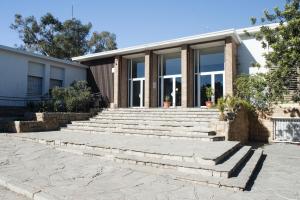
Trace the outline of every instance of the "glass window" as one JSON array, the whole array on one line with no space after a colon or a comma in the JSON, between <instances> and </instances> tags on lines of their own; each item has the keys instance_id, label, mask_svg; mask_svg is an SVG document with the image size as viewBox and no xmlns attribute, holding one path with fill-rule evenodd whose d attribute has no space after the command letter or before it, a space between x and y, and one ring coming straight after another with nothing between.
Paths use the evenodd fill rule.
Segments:
<instances>
[{"instance_id":1,"label":"glass window","mask_svg":"<svg viewBox=\"0 0 300 200\"><path fill-rule=\"evenodd\" d=\"M53 89L55 87L62 87L63 85L63 81L62 80L54 79L50 79L50 89Z\"/></svg>"},{"instance_id":2,"label":"glass window","mask_svg":"<svg viewBox=\"0 0 300 200\"><path fill-rule=\"evenodd\" d=\"M209 48L211 49L201 50L200 53L200 67L199 71L201 72L220 71L224 71L224 52L223 48Z\"/></svg>"},{"instance_id":3,"label":"glass window","mask_svg":"<svg viewBox=\"0 0 300 200\"><path fill-rule=\"evenodd\" d=\"M144 76L145 72L145 66L144 59L133 59L132 62L132 78L143 78L145 75Z\"/></svg>"},{"instance_id":4,"label":"glass window","mask_svg":"<svg viewBox=\"0 0 300 200\"><path fill-rule=\"evenodd\" d=\"M177 53L173 54L167 54L163 56L163 75L172 75L181 74L181 60L180 53Z\"/></svg>"},{"instance_id":5,"label":"glass window","mask_svg":"<svg viewBox=\"0 0 300 200\"><path fill-rule=\"evenodd\" d=\"M42 95L43 79L44 78L33 76L28 76L27 85L27 94L30 96L38 96Z\"/></svg>"}]
</instances>

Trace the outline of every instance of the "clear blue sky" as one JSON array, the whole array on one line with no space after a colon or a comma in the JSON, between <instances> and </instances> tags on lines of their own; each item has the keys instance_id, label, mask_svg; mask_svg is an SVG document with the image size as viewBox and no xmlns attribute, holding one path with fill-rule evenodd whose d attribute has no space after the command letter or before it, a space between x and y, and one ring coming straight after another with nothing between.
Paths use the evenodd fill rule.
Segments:
<instances>
[{"instance_id":1,"label":"clear blue sky","mask_svg":"<svg viewBox=\"0 0 300 200\"><path fill-rule=\"evenodd\" d=\"M27 16L33 15L38 18L44 14L50 12L61 20L71 18L71 7L74 6L74 16L85 23L90 22L93 24L93 31L101 31L105 30L113 32L117 35L118 48L158 41L207 32L222 30L223 29L247 27L251 25L249 20L251 16L261 17L265 8L271 9L277 6L283 7L285 0L148 0L63 0L2 0L0 4L0 44L10 46L22 43L17 33L9 28L14 19L14 14L18 13Z\"/></svg>"}]
</instances>

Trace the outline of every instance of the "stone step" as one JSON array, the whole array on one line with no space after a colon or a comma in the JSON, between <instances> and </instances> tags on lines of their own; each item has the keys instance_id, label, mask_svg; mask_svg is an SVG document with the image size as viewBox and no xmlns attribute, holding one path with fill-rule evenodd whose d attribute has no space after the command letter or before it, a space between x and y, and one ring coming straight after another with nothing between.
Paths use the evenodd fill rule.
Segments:
<instances>
[{"instance_id":1,"label":"stone step","mask_svg":"<svg viewBox=\"0 0 300 200\"><path fill-rule=\"evenodd\" d=\"M181 113L159 113L132 113L130 112L126 113L108 112L103 112L98 115L104 116L108 116L115 117L113 116L124 117L151 117L170 118L179 118L179 119L183 117L186 118L215 118L215 119L219 117L219 114L217 113L206 113L208 114L202 113L197 114Z\"/></svg>"},{"instance_id":2,"label":"stone step","mask_svg":"<svg viewBox=\"0 0 300 200\"><path fill-rule=\"evenodd\" d=\"M202 132L211 132L212 128L205 126L184 127L172 126L174 127L169 126L165 126L143 125L134 125L114 124L107 124L89 123L91 124L77 122L79 123L73 123L72 121L72 124L68 124L67 127L77 127L94 128L110 130L112 129L123 130L137 130L142 131L159 132L163 131L168 132L195 132L193 133Z\"/></svg>"},{"instance_id":3,"label":"stone step","mask_svg":"<svg viewBox=\"0 0 300 200\"><path fill-rule=\"evenodd\" d=\"M58 146L63 146L94 150L104 152L107 154L113 154L117 153L129 156L137 156L143 158L155 158L159 159L193 163L204 165L214 165L221 163L237 151L240 146L239 142L219 141L221 142L207 142L188 140L164 140L157 138L148 138L136 136L130 136L99 134L90 134L74 132L70 133L70 132L55 131L53 132L40 134L36 133L16 134L11 134L11 136L47 144Z\"/></svg>"},{"instance_id":4,"label":"stone step","mask_svg":"<svg viewBox=\"0 0 300 200\"><path fill-rule=\"evenodd\" d=\"M204 113L207 112L213 113L214 112L219 112L218 109L197 108L171 108L167 109L163 108L119 108L113 109L107 108L109 109L105 109L101 112L164 112L162 113L169 112L176 112L180 113L189 112L187 113L195 112L193 113L202 112Z\"/></svg>"},{"instance_id":5,"label":"stone step","mask_svg":"<svg viewBox=\"0 0 300 200\"><path fill-rule=\"evenodd\" d=\"M170 121L166 122L167 121L155 121L137 120L109 120L105 119L99 120L94 120L92 119L88 121L75 121L71 123L74 124L109 124L128 125L138 125L161 126L166 127L164 126L171 127L190 127L209 126L209 123L211 122L179 122L173 121L175 122Z\"/></svg>"},{"instance_id":6,"label":"stone step","mask_svg":"<svg viewBox=\"0 0 300 200\"><path fill-rule=\"evenodd\" d=\"M237 177L225 178L218 179L214 177L209 177L207 178L200 175L195 174L177 173L175 179L177 180L186 181L203 185L210 185L224 188L223 187L235 190L236 191L240 190L243 191L247 188L248 184L253 180L253 177L262 158L263 154L263 150L262 149L258 149L253 151L253 153L249 160L245 163L245 165L241 170Z\"/></svg>"},{"instance_id":7,"label":"stone step","mask_svg":"<svg viewBox=\"0 0 300 200\"><path fill-rule=\"evenodd\" d=\"M96 121L99 120L133 120L146 121L150 121L157 122L155 121L170 122L217 122L218 120L218 118L203 117L193 118L187 118L179 117L181 118L163 117L157 117L139 116L119 116L117 115L113 116L109 116L101 115L101 114L89 119L92 120Z\"/></svg>"},{"instance_id":8,"label":"stone step","mask_svg":"<svg viewBox=\"0 0 300 200\"><path fill-rule=\"evenodd\" d=\"M193 163L181 161L177 161L164 159L154 158L146 158L138 156L130 155L126 155L117 153L113 154L107 154L100 151L95 150L75 148L69 147L58 147L59 150L85 155L96 156L106 159L112 160L119 163L123 163L136 165L147 166L164 169L172 169L181 172L189 174L199 174L205 176L223 177L230 178L231 174L235 172L236 168L240 166L250 153L251 147L247 146L244 146L235 154L225 162L221 164L215 165L204 165Z\"/></svg>"},{"instance_id":9,"label":"stone step","mask_svg":"<svg viewBox=\"0 0 300 200\"><path fill-rule=\"evenodd\" d=\"M104 134L113 134L128 135L132 135L146 137L155 137L163 139L178 139L189 140L210 141L224 141L226 137L222 136L210 135L212 133L196 133L192 134L182 133L178 133L170 132L172 133L164 132L150 132L140 131L122 130L117 131L119 130L112 131L114 130L107 131L109 130L98 129L92 128L88 129L81 127L76 128L72 128L68 127L69 128L61 128L62 131L77 132L93 133Z\"/></svg>"}]
</instances>

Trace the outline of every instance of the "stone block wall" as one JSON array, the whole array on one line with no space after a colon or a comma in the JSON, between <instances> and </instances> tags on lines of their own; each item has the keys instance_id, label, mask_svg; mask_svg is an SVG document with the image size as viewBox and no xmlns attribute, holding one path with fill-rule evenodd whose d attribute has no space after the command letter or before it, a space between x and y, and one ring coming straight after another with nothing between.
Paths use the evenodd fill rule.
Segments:
<instances>
[{"instance_id":1,"label":"stone block wall","mask_svg":"<svg viewBox=\"0 0 300 200\"><path fill-rule=\"evenodd\" d=\"M239 141L242 143L247 143L249 139L249 122L248 115L247 111L243 108L241 108L236 114L235 118L232 120L226 121L222 121L218 122L214 128L218 135L221 135L225 136L225 140L232 141Z\"/></svg>"},{"instance_id":2,"label":"stone block wall","mask_svg":"<svg viewBox=\"0 0 300 200\"><path fill-rule=\"evenodd\" d=\"M6 125L5 129L9 132L19 133L24 132L33 132L48 131L57 130L62 126L64 126L72 121L76 121L87 120L94 114L90 113L66 113L47 112L43 113L35 113L33 118L37 121L18 121L8 122Z\"/></svg>"},{"instance_id":3,"label":"stone block wall","mask_svg":"<svg viewBox=\"0 0 300 200\"><path fill-rule=\"evenodd\" d=\"M271 115L266 117L267 118L251 118L250 121L250 131L249 129L250 140L254 141L263 142L273 142L273 125L272 118L277 117L291 118L296 117L300 117L300 105L298 104L281 104L274 106L274 107Z\"/></svg>"}]
</instances>

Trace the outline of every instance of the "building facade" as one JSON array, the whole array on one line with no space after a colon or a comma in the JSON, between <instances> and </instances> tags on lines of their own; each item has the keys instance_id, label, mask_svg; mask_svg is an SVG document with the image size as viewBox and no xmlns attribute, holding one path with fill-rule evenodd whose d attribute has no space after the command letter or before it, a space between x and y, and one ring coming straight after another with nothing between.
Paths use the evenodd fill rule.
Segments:
<instances>
[{"instance_id":1,"label":"building facade","mask_svg":"<svg viewBox=\"0 0 300 200\"><path fill-rule=\"evenodd\" d=\"M95 91L100 91L111 105L111 107L162 107L165 98L170 99L172 107L198 107L205 106L205 102L211 98L216 103L218 98L228 95L234 95L234 81L238 74L251 74L266 70L263 54L266 50L262 48L260 42L254 38L245 34L244 29L251 33L259 30L259 26L237 30L233 29L209 33L154 43L87 55L73 58L74 61L78 61L85 65L89 66L88 75L88 80ZM212 96L207 96L205 91L208 87L212 88L213 92ZM255 63L259 63L262 67L259 69L251 66Z\"/></svg>"},{"instance_id":2,"label":"building facade","mask_svg":"<svg viewBox=\"0 0 300 200\"><path fill-rule=\"evenodd\" d=\"M79 80L86 80L87 68L89 67L77 63L31 53L0 45L0 106L25 106L28 101L38 99L49 92L55 86L63 87L68 86L74 81Z\"/></svg>"}]
</instances>

